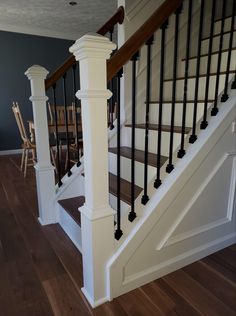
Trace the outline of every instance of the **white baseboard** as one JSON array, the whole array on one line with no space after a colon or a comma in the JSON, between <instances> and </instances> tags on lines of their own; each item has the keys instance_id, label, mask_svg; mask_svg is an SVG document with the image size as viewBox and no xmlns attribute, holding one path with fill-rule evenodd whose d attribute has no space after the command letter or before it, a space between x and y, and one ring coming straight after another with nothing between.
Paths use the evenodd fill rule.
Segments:
<instances>
[{"instance_id":1,"label":"white baseboard","mask_svg":"<svg viewBox=\"0 0 236 316\"><path fill-rule=\"evenodd\" d=\"M0 151L0 156L11 155L21 154L22 153L22 149L14 149L10 150L4 150Z\"/></svg>"},{"instance_id":2,"label":"white baseboard","mask_svg":"<svg viewBox=\"0 0 236 316\"><path fill-rule=\"evenodd\" d=\"M81 290L84 295L92 307L93 308L95 308L107 302L108 300L108 298L107 297L101 298L98 300L94 300L89 294L85 288L86 287L82 287Z\"/></svg>"}]
</instances>

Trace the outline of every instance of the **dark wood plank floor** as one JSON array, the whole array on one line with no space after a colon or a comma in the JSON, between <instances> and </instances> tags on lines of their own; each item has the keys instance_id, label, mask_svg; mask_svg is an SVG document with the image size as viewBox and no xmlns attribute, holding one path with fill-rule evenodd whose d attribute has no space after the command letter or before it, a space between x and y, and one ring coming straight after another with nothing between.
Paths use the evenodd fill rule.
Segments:
<instances>
[{"instance_id":1,"label":"dark wood plank floor","mask_svg":"<svg viewBox=\"0 0 236 316\"><path fill-rule=\"evenodd\" d=\"M82 259L80 254L63 232L59 225L50 225L42 228L37 221L37 207L35 182L33 168L29 171L26 180L18 169L19 157L13 156L11 157L0 157L0 316L42 316L55 315L72 316L76 315L117 316L196 315L206 315L223 316L236 315L236 245L229 247L175 272L119 297L110 302L92 310L81 293L80 289L82 285Z\"/></svg>"}]
</instances>

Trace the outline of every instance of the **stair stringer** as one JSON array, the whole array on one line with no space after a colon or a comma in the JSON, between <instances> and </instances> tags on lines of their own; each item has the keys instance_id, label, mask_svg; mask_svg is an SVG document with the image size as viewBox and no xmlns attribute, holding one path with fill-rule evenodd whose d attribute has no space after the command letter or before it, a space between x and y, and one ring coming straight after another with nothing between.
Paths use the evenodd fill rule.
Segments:
<instances>
[{"instance_id":1,"label":"stair stringer","mask_svg":"<svg viewBox=\"0 0 236 316\"><path fill-rule=\"evenodd\" d=\"M235 135L232 131L232 124L236 118L236 93L232 90L230 99L219 108L218 116L210 118L208 127L205 131L201 131L195 144L189 147L187 154L177 163L175 168L170 175L164 180L162 185L152 196L144 210L143 217L138 220L129 235L110 259L107 265L107 283L108 297L111 299L171 272L229 245L236 241L235 200L236 146ZM205 217L207 221L197 219L196 212L197 204L199 210L206 208ZM208 199L215 199L214 203L209 203L205 193L212 193L217 187L218 183L218 189L214 196L209 196ZM222 200L226 201L227 207L221 210ZM220 175L231 174L230 178ZM225 191L226 186L229 190Z\"/></svg>"}]
</instances>

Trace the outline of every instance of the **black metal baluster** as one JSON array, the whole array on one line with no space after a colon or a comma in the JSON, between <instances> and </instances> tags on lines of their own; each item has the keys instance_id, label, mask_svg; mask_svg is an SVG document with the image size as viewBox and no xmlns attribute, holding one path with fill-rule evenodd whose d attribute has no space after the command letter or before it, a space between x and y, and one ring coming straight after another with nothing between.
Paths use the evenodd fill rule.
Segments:
<instances>
[{"instance_id":1,"label":"black metal baluster","mask_svg":"<svg viewBox=\"0 0 236 316\"><path fill-rule=\"evenodd\" d=\"M113 40L113 36L114 28L113 26L109 31L109 38L111 42Z\"/></svg>"},{"instance_id":2,"label":"black metal baluster","mask_svg":"<svg viewBox=\"0 0 236 316\"><path fill-rule=\"evenodd\" d=\"M59 187L63 184L61 180L61 170L60 153L59 155L60 149L59 143L58 130L58 121L56 103L56 84L54 84L52 88L53 94L53 105L54 109L55 127L56 144L57 152L57 162L58 180L58 185Z\"/></svg>"},{"instance_id":3,"label":"black metal baluster","mask_svg":"<svg viewBox=\"0 0 236 316\"><path fill-rule=\"evenodd\" d=\"M211 19L210 34L208 50L208 58L207 65L206 80L205 91L204 104L204 108L203 119L200 125L201 130L202 129L204 129L208 126L207 117L207 112L208 100L209 90L210 78L211 60L213 41L214 26L215 18L216 0L212 0L212 6Z\"/></svg>"},{"instance_id":4,"label":"black metal baluster","mask_svg":"<svg viewBox=\"0 0 236 316\"><path fill-rule=\"evenodd\" d=\"M160 176L161 162L161 147L162 127L162 117L163 105L164 85L164 75L165 55L165 41L166 29L168 25L168 19L161 27L161 34L162 32L161 39L161 49L160 70L160 83L159 100L159 104L158 125L158 131L157 152L157 173L154 185L155 188L158 188L162 183Z\"/></svg>"},{"instance_id":5,"label":"black metal baluster","mask_svg":"<svg viewBox=\"0 0 236 316\"><path fill-rule=\"evenodd\" d=\"M187 35L186 44L185 68L184 87L183 102L182 123L181 139L181 143L180 148L177 155L178 158L182 158L185 154L184 143L185 134L186 114L187 98L188 84L188 77L189 65L190 45L191 40L190 39L191 34L192 10L192 0L189 0L188 15Z\"/></svg>"},{"instance_id":6,"label":"black metal baluster","mask_svg":"<svg viewBox=\"0 0 236 316\"><path fill-rule=\"evenodd\" d=\"M129 214L128 218L131 222L136 218L135 207L135 135L136 115L136 63L140 53L136 53L132 58L132 109L132 129L131 134L132 132L131 139L131 210Z\"/></svg>"},{"instance_id":7,"label":"black metal baluster","mask_svg":"<svg viewBox=\"0 0 236 316\"><path fill-rule=\"evenodd\" d=\"M76 71L76 63L72 68L72 76L73 82L72 80L73 87L73 91L74 107L75 114L74 112L75 126L76 140L77 158L77 166L81 165L80 164L79 143L79 134L78 127L79 121L78 117L80 112L80 108L78 105L78 104L80 101L78 103L78 100L76 96L76 75L75 77Z\"/></svg>"},{"instance_id":8,"label":"black metal baluster","mask_svg":"<svg viewBox=\"0 0 236 316\"><path fill-rule=\"evenodd\" d=\"M148 145L149 139L148 141L149 133L149 112L150 100L151 80L151 47L153 43L154 38L152 35L151 38L146 42L147 50L147 72L146 81L147 79L146 88L146 105L145 126L145 139L144 168L144 193L142 197L141 201L144 205L148 202L149 198L147 193L148 177Z\"/></svg>"},{"instance_id":9,"label":"black metal baluster","mask_svg":"<svg viewBox=\"0 0 236 316\"><path fill-rule=\"evenodd\" d=\"M117 77L117 228L115 232L115 237L118 241L119 240L123 234L123 233L121 229L121 208L120 189L120 148L121 144L120 129L120 80L123 74L123 69L122 69L118 72Z\"/></svg>"},{"instance_id":10,"label":"black metal baluster","mask_svg":"<svg viewBox=\"0 0 236 316\"><path fill-rule=\"evenodd\" d=\"M189 143L193 143L192 144L197 140L196 129L197 110L198 102L199 81L200 68L201 60L202 35L203 25L204 9L205 1L203 0L201 0L200 18L199 25L198 45L197 59L196 70L195 89L194 103L193 116L192 133L189 139Z\"/></svg>"},{"instance_id":11,"label":"black metal baluster","mask_svg":"<svg viewBox=\"0 0 236 316\"><path fill-rule=\"evenodd\" d=\"M111 120L111 98L108 100L107 107L107 118L108 122L106 123L108 123L108 127L110 128ZM112 91L111 86L111 82L110 80L107 84L107 86L108 90Z\"/></svg>"},{"instance_id":12,"label":"black metal baluster","mask_svg":"<svg viewBox=\"0 0 236 316\"><path fill-rule=\"evenodd\" d=\"M109 123L110 130L112 130L114 127L114 120L113 116L114 112L114 104L115 100L114 95L114 78L112 78L109 83L109 88L111 92L112 90L112 96L109 101L109 114L110 118Z\"/></svg>"},{"instance_id":13,"label":"black metal baluster","mask_svg":"<svg viewBox=\"0 0 236 316\"><path fill-rule=\"evenodd\" d=\"M66 74L64 74L63 77L63 96L64 102L65 118L66 136L67 154L68 163L67 166L67 175L70 176L71 176L72 173L70 169L70 144L69 137L68 120L67 105L67 101L66 84Z\"/></svg>"},{"instance_id":14,"label":"black metal baluster","mask_svg":"<svg viewBox=\"0 0 236 316\"><path fill-rule=\"evenodd\" d=\"M113 125L114 120L114 116L113 118L115 106L114 88L115 85L114 78L112 78L109 83L109 90L113 92L112 96L109 101L109 126L111 131L114 127L114 123ZM109 37L110 41L114 41L113 40L114 27L112 27L109 31ZM112 56L114 54L115 50L112 52Z\"/></svg>"},{"instance_id":15,"label":"black metal baluster","mask_svg":"<svg viewBox=\"0 0 236 316\"><path fill-rule=\"evenodd\" d=\"M173 155L173 146L174 128L175 110L176 92L176 88L177 68L178 48L179 28L179 14L181 13L182 9L182 4L177 10L175 14L175 32L174 47L173 68L173 76L172 95L171 116L171 125L170 134L169 155L169 162L166 168L166 172L169 173L174 169L173 160L172 161Z\"/></svg>"},{"instance_id":16,"label":"black metal baluster","mask_svg":"<svg viewBox=\"0 0 236 316\"><path fill-rule=\"evenodd\" d=\"M225 21L226 6L227 0L225 0L223 1L222 14L221 29L220 36L220 40L218 57L217 70L216 79L215 90L214 105L211 111L211 116L216 116L218 112L218 106L217 108L218 98L219 83L220 77L220 72L222 55L223 37Z\"/></svg>"},{"instance_id":17,"label":"black metal baluster","mask_svg":"<svg viewBox=\"0 0 236 316\"><path fill-rule=\"evenodd\" d=\"M228 98L228 92L227 94L228 88L228 83L230 67L232 51L233 38L234 30L234 26L236 11L236 2L235 0L233 1L232 14L230 31L229 48L227 59L226 75L225 82L224 92L221 98L221 102L226 102Z\"/></svg>"}]
</instances>

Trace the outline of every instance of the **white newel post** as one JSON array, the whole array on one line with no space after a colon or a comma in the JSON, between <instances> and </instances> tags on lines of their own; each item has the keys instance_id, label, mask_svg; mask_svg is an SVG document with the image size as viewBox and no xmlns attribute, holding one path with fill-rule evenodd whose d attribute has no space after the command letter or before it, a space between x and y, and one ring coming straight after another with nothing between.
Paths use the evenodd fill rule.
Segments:
<instances>
[{"instance_id":1,"label":"white newel post","mask_svg":"<svg viewBox=\"0 0 236 316\"><path fill-rule=\"evenodd\" d=\"M85 205L80 209L81 215L83 265L84 286L82 291L93 307L97 306L108 300L106 281L106 264L114 250L114 213L109 204L108 169L108 143L107 120L107 99L111 98L111 93L107 88L106 61L109 58L112 51L116 46L105 37L95 34L87 34L75 42L75 44L69 49L80 63L81 90L77 92L76 96L81 99L84 151L85 191Z\"/></svg>"},{"instance_id":2,"label":"white newel post","mask_svg":"<svg viewBox=\"0 0 236 316\"><path fill-rule=\"evenodd\" d=\"M48 73L46 69L40 66L34 65L27 70L25 74L30 81L31 87L31 95L30 99L32 103L33 109L34 126L35 134L37 158L37 163L35 166L36 174L37 192L39 212L39 220L42 225L54 223L57 221L56 211L54 206L53 199L55 195L55 187L54 168L51 163L50 157L49 140L48 126L46 106L47 97L45 94L45 79Z\"/></svg>"}]
</instances>

